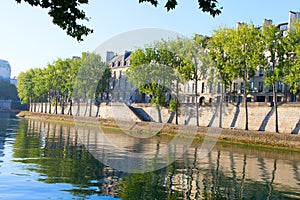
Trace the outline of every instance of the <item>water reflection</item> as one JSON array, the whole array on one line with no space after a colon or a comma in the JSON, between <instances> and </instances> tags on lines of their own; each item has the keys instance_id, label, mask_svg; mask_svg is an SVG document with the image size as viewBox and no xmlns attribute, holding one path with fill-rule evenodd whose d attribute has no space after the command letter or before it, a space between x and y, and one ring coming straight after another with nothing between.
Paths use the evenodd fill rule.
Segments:
<instances>
[{"instance_id":1,"label":"water reflection","mask_svg":"<svg viewBox=\"0 0 300 200\"><path fill-rule=\"evenodd\" d=\"M75 126L44 121L29 120L23 122L19 125L14 144L14 161L19 163L26 164L27 169L38 173L38 181L51 184L68 183L73 187L63 190L73 195L85 198L97 195L104 195L126 199L296 199L300 199L300 161L299 152L282 151L259 148L254 148L225 144L217 144L214 149L207 157L200 159L200 143L194 143L182 157L174 163L160 170L141 174L137 173L130 174L115 170L100 163L95 157L103 153L103 148L106 148L106 159L125 160L127 155L114 151L109 153L109 146L102 145L98 146L101 142L101 137L96 137L93 127L84 126L87 135L84 139L89 141L88 147L83 144ZM145 140L130 137L115 129L105 129L106 135L120 146L129 151L144 152L151 150L159 152L161 146L168 143L171 139L164 136L149 138ZM87 151L88 148L94 152Z\"/></svg>"},{"instance_id":2,"label":"water reflection","mask_svg":"<svg viewBox=\"0 0 300 200\"><path fill-rule=\"evenodd\" d=\"M17 126L18 122L14 116L10 113L6 112L0 112L0 168L1 166L2 159L4 156L4 150L5 142L11 140L14 136L13 132L12 130ZM0 172L1 174L1 170Z\"/></svg>"}]
</instances>

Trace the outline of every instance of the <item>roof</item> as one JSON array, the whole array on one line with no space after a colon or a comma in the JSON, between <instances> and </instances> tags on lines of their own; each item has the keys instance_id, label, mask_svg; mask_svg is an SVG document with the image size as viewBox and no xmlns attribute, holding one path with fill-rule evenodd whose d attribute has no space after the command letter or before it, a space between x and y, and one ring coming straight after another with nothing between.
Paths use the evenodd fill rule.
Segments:
<instances>
[{"instance_id":1,"label":"roof","mask_svg":"<svg viewBox=\"0 0 300 200\"><path fill-rule=\"evenodd\" d=\"M9 68L10 69L11 68L8 61L0 59L0 67L5 68Z\"/></svg>"}]
</instances>

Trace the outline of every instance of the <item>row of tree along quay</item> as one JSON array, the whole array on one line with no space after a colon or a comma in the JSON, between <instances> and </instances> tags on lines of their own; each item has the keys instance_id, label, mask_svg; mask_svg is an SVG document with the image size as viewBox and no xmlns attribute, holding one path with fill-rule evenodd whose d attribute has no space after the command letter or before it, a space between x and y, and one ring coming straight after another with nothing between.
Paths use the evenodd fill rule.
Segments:
<instances>
[{"instance_id":1,"label":"row of tree along quay","mask_svg":"<svg viewBox=\"0 0 300 200\"><path fill-rule=\"evenodd\" d=\"M17 86L19 96L23 104L25 104L50 102L49 106L46 110L42 110L42 112L51 113L51 106L55 107L53 114L62 114L73 115L72 110L73 101L80 102L79 96L85 100L89 98L91 104L95 98L96 99L102 98L104 92L107 92L109 81L111 77L111 71L106 62L103 62L100 56L94 53L82 53L81 59L77 57L64 59L58 59L44 68L39 68L31 69L25 72L20 73L18 77L19 82ZM62 105L61 113L58 113L57 105ZM68 102L70 106L66 112L64 107Z\"/></svg>"},{"instance_id":2,"label":"row of tree along quay","mask_svg":"<svg viewBox=\"0 0 300 200\"><path fill-rule=\"evenodd\" d=\"M278 123L277 102L275 86L277 81L281 81L289 86L291 93L296 93L300 82L300 64L299 60L300 52L300 22L294 22L292 30L285 32L274 25L268 25L258 28L251 24L241 24L236 28L218 28L210 38L196 35L190 38L180 38L158 41L141 49L135 50L130 57L130 65L126 73L127 80L141 92L151 96L150 103L156 107L158 112L158 122L162 122L160 114L161 107L165 107L175 114L175 123L178 124L178 120L181 110L180 86L190 81L194 82L194 96L196 100L194 107L196 114L196 126L199 126L199 95L198 82L205 80L213 84L222 82L222 95L219 99L219 103L224 101L224 90L229 89L234 80L243 79L244 91L243 103L245 110L245 129L248 130L248 115L247 96L251 91L249 84L250 79L254 76L255 71L264 69L266 86L273 86L273 104L276 116L275 131L278 132ZM113 88L111 83L115 81L111 74L111 67L95 53L83 53L81 58L65 59L59 59L42 69L38 68L29 70L20 74L18 78L19 82L18 87L19 96L23 103L42 102L51 102L48 107L55 106L54 114L58 114L57 104L64 106L68 102L70 106L67 111L63 108L60 114L73 115L71 107L74 102L79 102L83 99L89 100L90 104L99 104L102 100L108 102L113 100ZM218 125L222 127L222 117Z\"/></svg>"}]
</instances>

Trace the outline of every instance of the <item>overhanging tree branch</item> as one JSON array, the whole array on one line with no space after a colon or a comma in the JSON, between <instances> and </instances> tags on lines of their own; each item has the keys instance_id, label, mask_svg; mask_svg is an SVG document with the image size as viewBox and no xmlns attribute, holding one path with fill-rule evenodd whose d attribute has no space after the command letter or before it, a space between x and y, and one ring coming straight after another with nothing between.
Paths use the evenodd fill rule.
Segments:
<instances>
[{"instance_id":1,"label":"overhanging tree branch","mask_svg":"<svg viewBox=\"0 0 300 200\"><path fill-rule=\"evenodd\" d=\"M56 0L16 0L17 3L26 2L32 6L36 6L40 7L44 9L49 9L48 13L52 18L53 23L57 25L64 30L65 30L68 35L72 37L77 39L77 41L83 41L82 37L94 32L93 30L77 22L81 20L85 21L89 21L89 19L86 15L84 11L78 8L83 4L88 4L88 0L66 0L62 1Z\"/></svg>"}]
</instances>

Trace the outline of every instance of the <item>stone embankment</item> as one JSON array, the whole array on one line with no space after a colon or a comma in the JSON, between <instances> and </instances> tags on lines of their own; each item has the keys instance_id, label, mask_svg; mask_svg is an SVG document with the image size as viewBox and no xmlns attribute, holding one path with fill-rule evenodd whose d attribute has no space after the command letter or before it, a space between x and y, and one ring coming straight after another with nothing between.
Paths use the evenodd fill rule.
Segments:
<instances>
[{"instance_id":1,"label":"stone embankment","mask_svg":"<svg viewBox=\"0 0 300 200\"><path fill-rule=\"evenodd\" d=\"M123 104L111 104L101 103L99 106L87 104L73 104L70 110L70 105L64 105L64 113L61 106L57 106L57 113L63 113L67 115L71 112L73 116L86 117L97 117L101 119L116 119L122 121L136 121L134 122L147 121L158 122L158 114L156 109L148 104L134 104L130 106ZM243 130L245 127L245 110L242 105L225 104L221 107L216 105L204 106L199 106L199 125L205 127L218 127L221 123L221 127L228 129L239 129ZM275 109L267 103L254 103L250 102L248 107L249 113L249 130L260 131L275 132ZM300 133L300 102L296 103L285 103L278 106L278 111L279 133L297 134ZM196 125L196 115L195 106L192 104L182 104L179 109L179 115L178 120L179 124L190 125ZM49 113L55 113L55 107L45 103L43 104L34 104L30 105L30 112ZM175 114L170 112L162 107L161 112L163 123L175 123Z\"/></svg>"},{"instance_id":2,"label":"stone embankment","mask_svg":"<svg viewBox=\"0 0 300 200\"><path fill-rule=\"evenodd\" d=\"M179 120L179 124L186 124L184 125L175 125L175 116L170 113L165 109L162 110L163 124L157 122L157 110L147 105L134 105L130 108L123 104L108 105L102 104L98 107L93 105L92 108L81 105L80 109L74 105L72 109L72 116L67 115L67 109L65 105L65 115L57 114L47 114L45 111L49 111L45 104L42 106L39 104L35 106L31 105L31 112L22 112L18 115L21 116L45 120L62 121L70 123L81 123L94 124L109 127L117 127L121 126L130 129L135 126L138 127L145 127L146 130L150 127L162 127L158 132L161 134L175 135L179 133L183 135L200 139L211 136L213 127L218 127L221 120L223 129L216 128L217 140L224 142L247 144L248 145L255 145L300 150L300 134L290 134L299 132L300 124L300 106L295 104L286 104L278 107L280 133L273 133L275 116L272 107L258 105L249 105L249 131L243 130L244 126L244 107L237 107L233 105L227 105L220 108L210 106L200 107L200 127L194 129L195 117L192 108L189 114L185 109L189 107L181 108ZM141 121L139 117L143 113L148 118L150 122ZM133 112L132 109L140 109L140 112ZM188 130L196 130L193 134ZM212 136L212 140L216 139ZM51 110L52 113L56 110Z\"/></svg>"}]
</instances>

